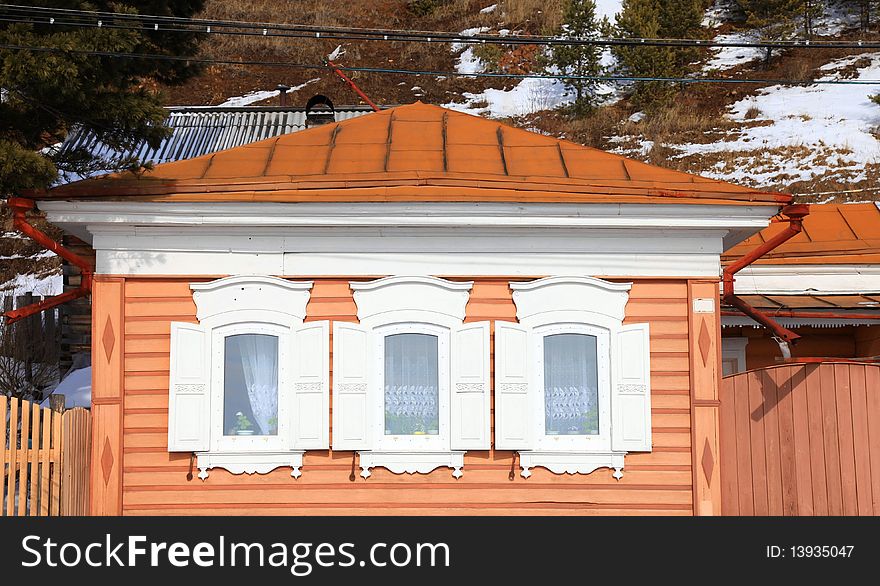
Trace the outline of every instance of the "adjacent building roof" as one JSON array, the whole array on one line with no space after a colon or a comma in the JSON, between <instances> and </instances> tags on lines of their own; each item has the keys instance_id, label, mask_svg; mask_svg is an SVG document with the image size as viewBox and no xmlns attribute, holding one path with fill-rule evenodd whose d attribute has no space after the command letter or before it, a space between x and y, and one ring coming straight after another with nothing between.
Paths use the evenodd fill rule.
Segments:
<instances>
[{"instance_id":1,"label":"adjacent building roof","mask_svg":"<svg viewBox=\"0 0 880 586\"><path fill-rule=\"evenodd\" d=\"M173 131L155 150L145 143L133 149L122 151L108 147L94 133L82 128L75 129L60 146L61 153L82 149L109 159L123 159L132 157L158 164L193 158L306 129L306 108L266 106L232 107L210 107L170 107L164 124ZM372 108L365 106L341 106L335 110L335 121L347 120L372 112Z\"/></svg>"},{"instance_id":2,"label":"adjacent building roof","mask_svg":"<svg viewBox=\"0 0 880 586\"><path fill-rule=\"evenodd\" d=\"M765 192L654 166L559 139L507 126L498 122L421 103L415 103L186 160L161 164L140 176L125 173L63 185L36 197L72 199L113 198L160 201L337 201L493 201L522 202L703 203L779 206L790 201L789 195Z\"/></svg>"},{"instance_id":3,"label":"adjacent building roof","mask_svg":"<svg viewBox=\"0 0 880 586\"><path fill-rule=\"evenodd\" d=\"M860 203L856 204L819 204L810 206L810 214L803 220L803 232L762 257L754 264L767 265L867 264L880 264L880 208L877 203ZM731 262L782 231L787 225L783 222L774 222L766 229L729 250L722 257L723 262Z\"/></svg>"},{"instance_id":4,"label":"adjacent building roof","mask_svg":"<svg viewBox=\"0 0 880 586\"><path fill-rule=\"evenodd\" d=\"M817 293L810 295L806 294L790 295L740 295L741 298L754 307L761 309L772 315L774 310L788 309L797 310L857 310L861 311L880 308L880 295L826 295Z\"/></svg>"}]
</instances>

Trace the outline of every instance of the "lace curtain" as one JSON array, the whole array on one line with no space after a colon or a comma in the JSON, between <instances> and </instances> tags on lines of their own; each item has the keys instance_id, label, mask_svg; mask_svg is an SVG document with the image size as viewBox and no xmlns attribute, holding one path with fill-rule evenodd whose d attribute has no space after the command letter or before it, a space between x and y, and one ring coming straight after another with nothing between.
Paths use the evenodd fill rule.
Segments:
<instances>
[{"instance_id":1,"label":"lace curtain","mask_svg":"<svg viewBox=\"0 0 880 586\"><path fill-rule=\"evenodd\" d=\"M397 334L385 337L385 375L384 388L385 410L385 435L434 435L439 433L438 340L436 336L424 334Z\"/></svg>"},{"instance_id":2,"label":"lace curtain","mask_svg":"<svg viewBox=\"0 0 880 586\"><path fill-rule=\"evenodd\" d=\"M271 435L277 432L278 380L278 338L270 335L247 334L232 336L227 339L234 347L241 359L241 365L250 406L255 419L256 428L255 433L262 435Z\"/></svg>"},{"instance_id":3,"label":"lace curtain","mask_svg":"<svg viewBox=\"0 0 880 586\"><path fill-rule=\"evenodd\" d=\"M598 434L598 386L596 337L584 334L560 334L544 337L545 432L549 434L570 435L589 435Z\"/></svg>"}]
</instances>

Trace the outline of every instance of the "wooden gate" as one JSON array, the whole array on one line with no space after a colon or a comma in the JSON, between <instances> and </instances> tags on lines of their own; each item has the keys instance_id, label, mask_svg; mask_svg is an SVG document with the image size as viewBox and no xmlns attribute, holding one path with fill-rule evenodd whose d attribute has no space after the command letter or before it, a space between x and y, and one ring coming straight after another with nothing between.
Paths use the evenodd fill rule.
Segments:
<instances>
[{"instance_id":1,"label":"wooden gate","mask_svg":"<svg viewBox=\"0 0 880 586\"><path fill-rule=\"evenodd\" d=\"M845 363L813 363L774 366L725 377L721 384L720 429L722 512L726 515L880 515L880 365Z\"/></svg>"},{"instance_id":2,"label":"wooden gate","mask_svg":"<svg viewBox=\"0 0 880 586\"><path fill-rule=\"evenodd\" d=\"M55 411L24 400L0 396L0 460L3 464L0 477L0 514L7 516L33 516L84 515L88 513L88 489L91 425L90 412L79 407L66 411Z\"/></svg>"}]
</instances>

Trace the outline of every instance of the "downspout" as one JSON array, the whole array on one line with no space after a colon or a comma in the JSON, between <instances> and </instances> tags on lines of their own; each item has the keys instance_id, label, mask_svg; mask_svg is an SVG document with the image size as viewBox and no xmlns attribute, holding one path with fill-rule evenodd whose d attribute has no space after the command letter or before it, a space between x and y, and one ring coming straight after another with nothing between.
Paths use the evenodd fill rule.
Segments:
<instances>
[{"instance_id":1,"label":"downspout","mask_svg":"<svg viewBox=\"0 0 880 586\"><path fill-rule=\"evenodd\" d=\"M94 268L90 262L69 250L43 232L28 223L26 213L34 208L34 201L29 199L12 197L7 199L7 204L13 214L13 226L20 232L77 267L81 270L81 283L76 289L48 298L36 303L9 311L3 314L5 324L10 325L20 320L81 297L89 295L91 291Z\"/></svg>"},{"instance_id":2,"label":"downspout","mask_svg":"<svg viewBox=\"0 0 880 586\"><path fill-rule=\"evenodd\" d=\"M800 336L778 323L765 313L752 306L737 296L734 291L735 274L768 253L789 240L801 232L803 219L809 214L809 206L805 204L796 204L784 207L780 213L785 216L788 226L784 231L765 242L738 260L725 267L722 278L722 302L737 308L741 312L772 331L782 353L785 358L791 358L791 351L790 346L796 344Z\"/></svg>"}]
</instances>

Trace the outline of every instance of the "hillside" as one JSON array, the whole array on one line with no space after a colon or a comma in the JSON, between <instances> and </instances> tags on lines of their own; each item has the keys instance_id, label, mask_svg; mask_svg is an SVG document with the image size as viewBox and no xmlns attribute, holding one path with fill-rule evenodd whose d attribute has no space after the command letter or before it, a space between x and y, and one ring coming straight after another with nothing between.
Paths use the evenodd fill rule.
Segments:
<instances>
[{"instance_id":1,"label":"hillside","mask_svg":"<svg viewBox=\"0 0 880 586\"><path fill-rule=\"evenodd\" d=\"M609 86L607 105L590 117L574 120L553 110L571 99L561 83L548 80L513 80L431 75L414 76L364 73L352 75L361 88L377 103L392 104L421 100L487 116L665 166L758 187L796 193L802 201L870 199L878 185L880 107L867 99L880 91L880 85L786 87L763 84L694 84L683 87L671 105L648 115L636 111L625 98L625 88ZM556 30L561 20L562 0L395 0L324 4L286 3L282 10L272 1L209 0L202 17L209 18L348 26L522 34L544 34ZM197 79L182 87L162 89L168 105L274 103L278 82L293 86L292 103L301 104L315 93L327 94L338 103L351 103L357 97L333 75L325 71L269 67L211 66ZM700 58L703 76L757 79L880 79L880 52L831 50L791 50L774 55L768 66L757 50L728 48L718 51L706 50ZM511 50L459 47L435 43L343 42L344 55L338 60L347 65L469 73L487 70L526 73L540 70L540 51L534 46ZM212 58L318 63L338 46L334 41L275 39L211 35L203 49ZM815 22L816 38L866 39L859 29L856 2L827 0ZM760 31L748 28L732 0L716 0L704 19L705 38L745 40L760 38ZM598 14L614 19L621 0L598 0Z\"/></svg>"}]
</instances>

